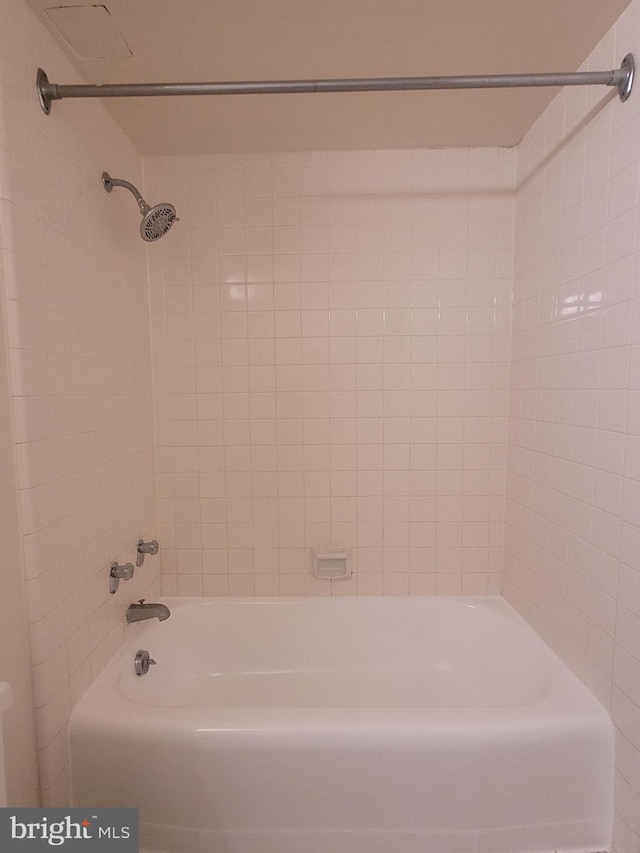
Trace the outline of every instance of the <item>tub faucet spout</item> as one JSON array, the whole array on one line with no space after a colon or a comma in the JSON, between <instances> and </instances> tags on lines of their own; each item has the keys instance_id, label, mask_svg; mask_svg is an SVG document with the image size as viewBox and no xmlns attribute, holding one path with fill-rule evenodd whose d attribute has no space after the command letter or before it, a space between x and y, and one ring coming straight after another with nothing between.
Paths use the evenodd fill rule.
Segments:
<instances>
[{"instance_id":1,"label":"tub faucet spout","mask_svg":"<svg viewBox=\"0 0 640 853\"><path fill-rule=\"evenodd\" d=\"M169 608L165 605L160 603L150 603L146 604L143 598L137 603L130 604L126 613L126 619L127 623L131 623L153 618L158 618L161 622L171 616Z\"/></svg>"}]
</instances>

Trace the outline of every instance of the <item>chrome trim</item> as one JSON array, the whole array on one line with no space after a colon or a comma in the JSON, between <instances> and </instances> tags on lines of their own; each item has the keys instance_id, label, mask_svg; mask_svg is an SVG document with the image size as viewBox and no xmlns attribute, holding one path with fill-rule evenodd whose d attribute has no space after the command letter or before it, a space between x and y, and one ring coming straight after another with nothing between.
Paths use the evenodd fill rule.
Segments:
<instances>
[{"instance_id":1,"label":"chrome trim","mask_svg":"<svg viewBox=\"0 0 640 853\"><path fill-rule=\"evenodd\" d=\"M40 103L44 113L49 114L52 101L68 98L96 98L172 96L303 93L351 92L362 91L392 91L487 88L535 87L593 85L616 86L622 102L628 98L633 85L634 73L633 55L627 53L619 68L608 71L587 71L568 73L543 73L424 77L370 78L274 81L158 83L94 84L52 84L43 69L38 69L36 84Z\"/></svg>"},{"instance_id":2,"label":"chrome trim","mask_svg":"<svg viewBox=\"0 0 640 853\"><path fill-rule=\"evenodd\" d=\"M149 670L150 665L156 665L156 661L151 658L148 651L143 649L137 651L134 661L134 667L136 675L139 676L145 675Z\"/></svg>"},{"instance_id":3,"label":"chrome trim","mask_svg":"<svg viewBox=\"0 0 640 853\"><path fill-rule=\"evenodd\" d=\"M134 565L130 562L120 565L116 562L113 562L110 568L109 592L113 594L118 590L120 580L131 580L134 575L135 569Z\"/></svg>"},{"instance_id":4,"label":"chrome trim","mask_svg":"<svg viewBox=\"0 0 640 853\"><path fill-rule=\"evenodd\" d=\"M146 554L153 555L157 555L159 551L159 545L158 540L154 539L150 541L146 542L144 540L140 539L137 544L137 550L136 567L142 567Z\"/></svg>"}]
</instances>

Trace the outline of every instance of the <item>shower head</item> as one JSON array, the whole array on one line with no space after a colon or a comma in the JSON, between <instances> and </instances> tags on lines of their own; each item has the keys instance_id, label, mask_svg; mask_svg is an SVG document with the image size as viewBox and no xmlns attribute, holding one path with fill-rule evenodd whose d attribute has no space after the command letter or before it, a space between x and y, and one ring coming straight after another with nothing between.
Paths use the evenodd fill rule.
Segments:
<instances>
[{"instance_id":1,"label":"shower head","mask_svg":"<svg viewBox=\"0 0 640 853\"><path fill-rule=\"evenodd\" d=\"M177 220L175 207L169 203L164 202L151 207L144 199L136 187L126 180L112 178L107 172L102 172L102 181L105 191L110 193L114 186L120 186L129 190L135 196L142 218L140 226L140 235L144 241L153 242L165 235Z\"/></svg>"},{"instance_id":2,"label":"shower head","mask_svg":"<svg viewBox=\"0 0 640 853\"><path fill-rule=\"evenodd\" d=\"M145 241L152 242L163 236L167 233L177 219L175 207L167 202L163 202L149 209L143 214L143 218L140 227L140 234Z\"/></svg>"}]
</instances>

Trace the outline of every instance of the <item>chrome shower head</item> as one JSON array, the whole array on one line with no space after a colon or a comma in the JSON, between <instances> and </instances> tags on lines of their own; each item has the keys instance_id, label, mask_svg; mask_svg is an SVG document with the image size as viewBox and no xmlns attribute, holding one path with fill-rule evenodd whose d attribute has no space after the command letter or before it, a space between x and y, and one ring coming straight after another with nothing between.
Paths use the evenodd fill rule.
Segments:
<instances>
[{"instance_id":1,"label":"chrome shower head","mask_svg":"<svg viewBox=\"0 0 640 853\"><path fill-rule=\"evenodd\" d=\"M140 227L140 234L145 241L152 242L163 236L167 233L177 219L176 211L173 205L163 202L149 209L143 214L143 218Z\"/></svg>"},{"instance_id":2,"label":"chrome shower head","mask_svg":"<svg viewBox=\"0 0 640 853\"><path fill-rule=\"evenodd\" d=\"M126 180L112 178L107 172L102 172L102 180L105 191L111 192L114 186L120 186L129 190L135 197L141 214L143 218L140 227L140 235L144 241L153 242L165 235L177 220L175 207L169 203L164 202L152 207L145 201L135 186Z\"/></svg>"}]
</instances>

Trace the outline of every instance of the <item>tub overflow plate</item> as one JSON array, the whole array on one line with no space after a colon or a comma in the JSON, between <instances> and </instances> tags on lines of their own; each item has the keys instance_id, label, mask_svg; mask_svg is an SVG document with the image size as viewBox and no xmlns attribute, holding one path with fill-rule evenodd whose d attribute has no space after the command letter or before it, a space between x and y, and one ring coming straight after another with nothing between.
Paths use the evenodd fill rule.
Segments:
<instances>
[{"instance_id":1,"label":"tub overflow plate","mask_svg":"<svg viewBox=\"0 0 640 853\"><path fill-rule=\"evenodd\" d=\"M147 674L149 670L150 665L156 665L156 661L151 658L149 652L146 650L138 650L135 657L134 662L135 673L139 676Z\"/></svg>"}]
</instances>

